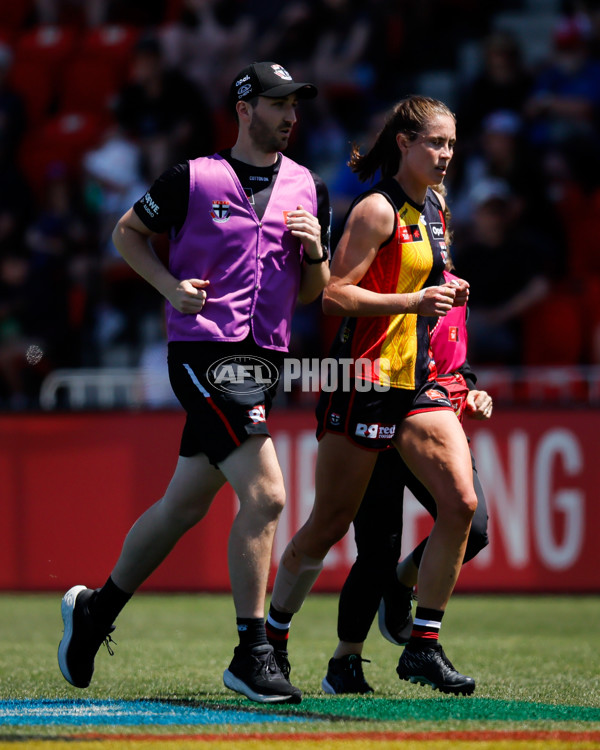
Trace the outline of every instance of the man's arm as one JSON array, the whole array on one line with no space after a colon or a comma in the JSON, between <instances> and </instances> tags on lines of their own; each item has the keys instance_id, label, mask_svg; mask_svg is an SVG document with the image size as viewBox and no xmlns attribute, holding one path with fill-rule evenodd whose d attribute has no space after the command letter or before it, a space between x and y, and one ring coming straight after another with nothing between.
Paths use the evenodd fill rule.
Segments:
<instances>
[{"instance_id":1,"label":"man's arm","mask_svg":"<svg viewBox=\"0 0 600 750\"><path fill-rule=\"evenodd\" d=\"M196 314L201 311L206 299L204 288L210 283L205 280L194 279L180 280L173 276L158 257L151 246L149 238L156 233L149 230L133 210L129 209L121 218L114 229L112 237L115 247L127 263L143 278L163 295L179 313Z\"/></svg>"},{"instance_id":2,"label":"man's arm","mask_svg":"<svg viewBox=\"0 0 600 750\"><path fill-rule=\"evenodd\" d=\"M287 225L293 236L301 240L304 254L304 260L302 264L302 274L298 298L301 303L308 304L317 298L329 280L328 250L321 242L321 227L318 219L299 205L296 210L288 212ZM317 262L324 258L324 262Z\"/></svg>"}]
</instances>

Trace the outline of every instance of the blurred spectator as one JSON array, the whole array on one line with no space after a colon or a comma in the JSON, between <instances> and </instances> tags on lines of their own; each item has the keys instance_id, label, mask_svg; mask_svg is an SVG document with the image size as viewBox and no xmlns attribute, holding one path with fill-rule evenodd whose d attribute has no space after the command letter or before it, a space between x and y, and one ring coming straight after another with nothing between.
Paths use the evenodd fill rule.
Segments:
<instances>
[{"instance_id":1,"label":"blurred spectator","mask_svg":"<svg viewBox=\"0 0 600 750\"><path fill-rule=\"evenodd\" d=\"M23 231L31 209L31 192L24 176L16 160L26 124L25 108L23 100L10 86L7 80L13 60L12 53L8 46L0 43L0 254L14 251L21 247Z\"/></svg>"},{"instance_id":2,"label":"blurred spectator","mask_svg":"<svg viewBox=\"0 0 600 750\"><path fill-rule=\"evenodd\" d=\"M583 0L582 4L582 11L588 31L588 45L591 58L596 60L600 60L600 4L599 0Z\"/></svg>"},{"instance_id":3,"label":"blurred spectator","mask_svg":"<svg viewBox=\"0 0 600 750\"><path fill-rule=\"evenodd\" d=\"M96 232L98 240L98 277L99 283L94 319L93 338L100 350L100 360L108 364L116 349L129 348L124 360L112 364L136 365L140 348L145 342L147 326L159 319L159 301L139 276L135 274L114 248L111 237L117 219L144 194L147 184L142 172L142 151L133 140L125 136L118 127L106 133L105 141L97 148L87 153L82 160L86 182L87 208L96 219Z\"/></svg>"},{"instance_id":4,"label":"blurred spectator","mask_svg":"<svg viewBox=\"0 0 600 750\"><path fill-rule=\"evenodd\" d=\"M252 18L243 3L236 3L229 0L184 0L179 17L161 29L160 36L166 64L182 71L204 92L211 107L216 109L224 104L223 98L227 92L219 87L218 82L232 80L237 71L241 69L249 58L249 47L255 28Z\"/></svg>"},{"instance_id":5,"label":"blurred spectator","mask_svg":"<svg viewBox=\"0 0 600 750\"><path fill-rule=\"evenodd\" d=\"M483 67L473 80L467 83L460 95L457 107L457 115L460 128L460 144L465 138L468 140L477 135L485 117L496 111L511 112L518 116L529 96L532 84L532 76L523 63L521 49L518 42L511 34L504 32L496 32L484 39L483 50Z\"/></svg>"},{"instance_id":6,"label":"blurred spectator","mask_svg":"<svg viewBox=\"0 0 600 750\"><path fill-rule=\"evenodd\" d=\"M600 253L594 225L600 209L600 166L595 147L600 131L600 0L579 0L560 3L566 17L557 24L547 58L534 76L524 63L518 38L506 32L489 32L495 6L475 0L421 0L417 3L346 0L255 0L88 0L36 0L26 22L100 28L114 23L132 25L142 37L131 58L131 76L118 95L111 127L100 145L74 161L68 179L56 164L41 168L41 125L8 83L18 78L9 41L0 42L0 406L19 409L34 404L40 379L49 367L108 364L137 364L140 356L151 365L154 348L163 346L158 301L114 254L109 235L115 220L168 165L217 149L235 123L226 110L223 84L250 59L279 59L298 79L317 80L323 95L301 111L307 122L290 146L290 154L325 176L333 207L333 248L349 204L363 187L346 165L351 141L366 145L391 103L417 86L421 72L453 67L463 40L482 40L482 67L458 89L458 146L446 183L454 221L457 271L472 275L472 335L474 354L487 363L600 362ZM293 344L300 356L320 356L338 322L322 315L317 304L296 313ZM45 356L34 366L25 357L31 345L42 348ZM26 298L39 300L46 314L34 316ZM443 24L443 38L427 31ZM510 8L516 12L524 5L513 1ZM49 107L60 101L51 93Z\"/></svg>"},{"instance_id":7,"label":"blurred spectator","mask_svg":"<svg viewBox=\"0 0 600 750\"><path fill-rule=\"evenodd\" d=\"M314 80L331 106L334 114L348 130L355 131L364 126L366 117L370 111L369 98L374 78L373 67L365 56L372 31L370 14L363 4L356 4L351 0L321 0L317 3L314 21L319 31L316 46L311 61L312 70L309 75L309 80Z\"/></svg>"},{"instance_id":8,"label":"blurred spectator","mask_svg":"<svg viewBox=\"0 0 600 750\"><path fill-rule=\"evenodd\" d=\"M41 24L57 25L84 25L91 28L102 24L113 23L133 24L142 27L154 26L163 22L170 0L35 0L37 22Z\"/></svg>"},{"instance_id":9,"label":"blurred spectator","mask_svg":"<svg viewBox=\"0 0 600 750\"><path fill-rule=\"evenodd\" d=\"M142 37L136 46L132 61L130 82L120 90L116 107L116 118L126 134L138 142L142 150L145 181L154 179L173 163L212 152L213 137L211 113L203 94L181 71L167 67L157 37Z\"/></svg>"},{"instance_id":10,"label":"blurred spectator","mask_svg":"<svg viewBox=\"0 0 600 750\"><path fill-rule=\"evenodd\" d=\"M142 170L142 151L135 141L125 135L120 128L114 127L105 133L104 141L96 148L86 153L83 158L82 163L88 207L98 220L97 226L98 238L101 254L106 258L120 258L112 243L111 237L116 221L144 192L146 184Z\"/></svg>"},{"instance_id":11,"label":"blurred spectator","mask_svg":"<svg viewBox=\"0 0 600 750\"><path fill-rule=\"evenodd\" d=\"M13 57L11 50L7 45L0 43L0 148L5 155L16 155L26 128L26 109L24 100L9 84L8 79L12 65Z\"/></svg>"},{"instance_id":12,"label":"blurred spectator","mask_svg":"<svg viewBox=\"0 0 600 750\"><path fill-rule=\"evenodd\" d=\"M525 104L524 112L530 123L528 136L534 145L543 148L562 143L572 137L590 136L597 130L600 111L600 61L591 58L586 35L586 29L579 16L561 20L554 32L552 53L549 61L540 72L534 83L531 96Z\"/></svg>"},{"instance_id":13,"label":"blurred spectator","mask_svg":"<svg viewBox=\"0 0 600 750\"><path fill-rule=\"evenodd\" d=\"M36 0L37 22L46 25L58 25L66 23L72 23L74 18L82 18L88 27L93 27L105 22L109 0Z\"/></svg>"},{"instance_id":14,"label":"blurred spectator","mask_svg":"<svg viewBox=\"0 0 600 750\"><path fill-rule=\"evenodd\" d=\"M530 148L524 137L522 119L512 110L502 110L490 113L483 119L477 144L461 163L454 165L447 181L452 209L453 223L456 228L469 223L474 208L473 199L477 200L476 186L489 178L499 179L507 183L516 201L520 202L520 211L524 220L537 227L542 234L560 235L560 227L548 197L541 161L536 151Z\"/></svg>"},{"instance_id":15,"label":"blurred spectator","mask_svg":"<svg viewBox=\"0 0 600 750\"><path fill-rule=\"evenodd\" d=\"M312 3L308 0L295 0L291 2L278 5L276 12L270 23L257 41L257 59L270 60L282 60L287 68L292 69L297 77L307 80L313 74L310 70L320 36L321 30L317 16L317 7L319 3Z\"/></svg>"},{"instance_id":16,"label":"blurred spectator","mask_svg":"<svg viewBox=\"0 0 600 750\"><path fill-rule=\"evenodd\" d=\"M469 334L470 360L475 364L519 364L523 355L522 325L524 313L548 294L552 269L546 244L533 232L521 222L518 208L508 185L499 179L488 179L475 186L473 195L474 211L470 234L456 235L453 254L458 274L471 284L469 303Z\"/></svg>"},{"instance_id":17,"label":"blurred spectator","mask_svg":"<svg viewBox=\"0 0 600 750\"><path fill-rule=\"evenodd\" d=\"M600 239L597 231L598 217L600 213L600 158L594 140L582 138L573 138L563 144L561 149L554 149L548 153L545 162L545 177L549 184L557 214L568 231L565 231L566 263L563 292L569 296L571 305L578 312L580 329L583 333L581 360L600 363L600 310L597 303L600 298Z\"/></svg>"},{"instance_id":18,"label":"blurred spectator","mask_svg":"<svg viewBox=\"0 0 600 750\"><path fill-rule=\"evenodd\" d=\"M0 256L6 252L13 252L22 249L23 233L32 210L32 194L28 184L21 170L13 158L13 154L4 150L2 141L0 141Z\"/></svg>"},{"instance_id":19,"label":"blurred spectator","mask_svg":"<svg viewBox=\"0 0 600 750\"><path fill-rule=\"evenodd\" d=\"M0 405L13 409L22 409L30 405L30 392L26 376L26 352L30 343L31 297L29 283L30 265L24 253L12 250L0 254Z\"/></svg>"}]
</instances>

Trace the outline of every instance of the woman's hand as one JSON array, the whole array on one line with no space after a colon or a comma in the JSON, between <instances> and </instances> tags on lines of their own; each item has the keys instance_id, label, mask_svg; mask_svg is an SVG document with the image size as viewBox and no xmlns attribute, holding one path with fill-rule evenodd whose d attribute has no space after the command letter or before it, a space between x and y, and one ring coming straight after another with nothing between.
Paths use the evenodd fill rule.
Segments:
<instances>
[{"instance_id":1,"label":"woman's hand","mask_svg":"<svg viewBox=\"0 0 600 750\"><path fill-rule=\"evenodd\" d=\"M482 390L470 390L467 396L466 403L466 412L468 416L474 419L483 420L491 418L493 407L493 402L491 396L486 392Z\"/></svg>"}]
</instances>

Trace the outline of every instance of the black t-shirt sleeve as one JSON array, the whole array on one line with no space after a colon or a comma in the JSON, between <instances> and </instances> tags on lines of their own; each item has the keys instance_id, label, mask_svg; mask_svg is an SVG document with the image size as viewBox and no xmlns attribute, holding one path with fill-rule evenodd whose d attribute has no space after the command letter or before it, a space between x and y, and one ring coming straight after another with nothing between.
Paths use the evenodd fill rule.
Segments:
<instances>
[{"instance_id":1,"label":"black t-shirt sleeve","mask_svg":"<svg viewBox=\"0 0 600 750\"><path fill-rule=\"evenodd\" d=\"M331 253L330 243L331 239L331 231L332 215L330 204L329 193L326 185L320 177L315 172L311 172L315 185L317 197L317 215L321 228L321 244L327 251L329 256Z\"/></svg>"},{"instance_id":2,"label":"black t-shirt sleeve","mask_svg":"<svg viewBox=\"0 0 600 750\"><path fill-rule=\"evenodd\" d=\"M469 390L474 390L477 382L477 378L467 359L465 362L458 368L458 372L462 374L468 386Z\"/></svg>"},{"instance_id":3,"label":"black t-shirt sleeve","mask_svg":"<svg viewBox=\"0 0 600 750\"><path fill-rule=\"evenodd\" d=\"M136 202L133 207L136 214L148 229L156 233L168 232L174 234L178 232L184 224L187 214L189 198L189 189L190 175L189 162L184 162L168 169L157 178L145 195Z\"/></svg>"}]
</instances>

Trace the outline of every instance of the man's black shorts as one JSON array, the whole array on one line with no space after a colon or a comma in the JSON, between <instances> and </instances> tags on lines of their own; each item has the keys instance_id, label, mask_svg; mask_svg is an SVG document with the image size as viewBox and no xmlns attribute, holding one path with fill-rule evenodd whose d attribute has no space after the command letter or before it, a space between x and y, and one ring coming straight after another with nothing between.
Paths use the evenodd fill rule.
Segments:
<instances>
[{"instance_id":1,"label":"man's black shorts","mask_svg":"<svg viewBox=\"0 0 600 750\"><path fill-rule=\"evenodd\" d=\"M181 438L180 455L186 458L204 452L213 466L222 461L251 435L270 435L266 422L276 390L283 354L242 344L203 342L170 342L168 353L168 365L170 382L176 396L188 415Z\"/></svg>"},{"instance_id":2,"label":"man's black shorts","mask_svg":"<svg viewBox=\"0 0 600 750\"><path fill-rule=\"evenodd\" d=\"M352 380L348 390L340 388L330 393L322 391L316 408L318 440L326 432L344 435L352 442L365 449L379 451L386 449L390 444L396 433L401 422L406 416L424 411L439 410L453 410L446 389L434 381L429 381L417 390L390 388L385 391L357 391Z\"/></svg>"}]
</instances>

